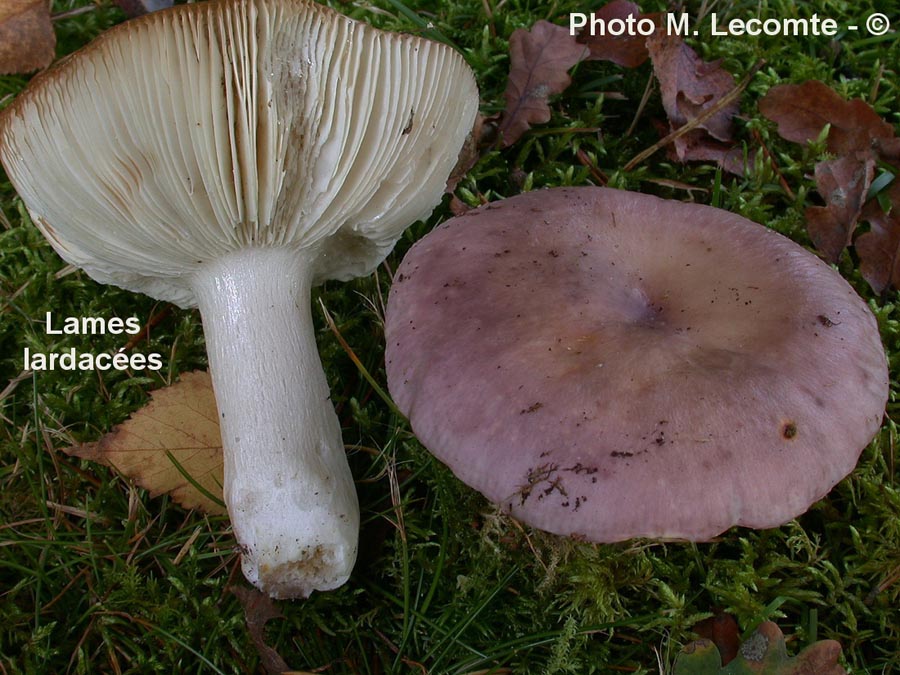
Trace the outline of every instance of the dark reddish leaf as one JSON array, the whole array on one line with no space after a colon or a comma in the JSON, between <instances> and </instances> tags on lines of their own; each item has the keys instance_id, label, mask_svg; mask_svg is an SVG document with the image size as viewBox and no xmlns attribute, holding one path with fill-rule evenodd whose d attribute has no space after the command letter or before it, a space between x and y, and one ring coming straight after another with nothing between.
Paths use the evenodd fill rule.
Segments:
<instances>
[{"instance_id":1,"label":"dark reddish leaf","mask_svg":"<svg viewBox=\"0 0 900 675\"><path fill-rule=\"evenodd\" d=\"M875 139L874 144L877 154L884 160L894 164L896 166L900 167L900 138L883 138Z\"/></svg>"},{"instance_id":2,"label":"dark reddish leaf","mask_svg":"<svg viewBox=\"0 0 900 675\"><path fill-rule=\"evenodd\" d=\"M454 195L452 195L449 204L449 209L454 216L459 216L465 214L473 208Z\"/></svg>"},{"instance_id":3,"label":"dark reddish leaf","mask_svg":"<svg viewBox=\"0 0 900 675\"><path fill-rule=\"evenodd\" d=\"M866 202L872 184L876 162L883 161L900 168L900 141L891 125L886 122L862 99L845 100L822 82L808 81L798 85L781 85L771 88L759 105L760 111L777 124L779 134L787 140L802 143L818 138L828 124L827 149L837 155L836 159L817 163L815 170L816 186L825 201L825 207L810 207L806 209L807 226L811 239L826 260L836 263L845 248L852 242L859 256L861 273L877 293L891 287L900 288L900 274L897 269L900 249L900 185L897 181L877 198ZM851 241L859 220L869 221L870 231Z\"/></svg>"},{"instance_id":4,"label":"dark reddish leaf","mask_svg":"<svg viewBox=\"0 0 900 675\"><path fill-rule=\"evenodd\" d=\"M495 119L478 114L475 120L472 131L468 136L460 152L455 166L447 180L445 187L445 193L452 194L459 182L480 159L480 150L484 143L484 137L487 133L485 129L486 124L493 124Z\"/></svg>"},{"instance_id":5,"label":"dark reddish leaf","mask_svg":"<svg viewBox=\"0 0 900 675\"><path fill-rule=\"evenodd\" d=\"M577 39L589 48L591 60L607 60L628 68L639 66L650 57L646 45L646 37L628 32L617 36L596 33L591 35L591 22L581 30ZM636 20L642 17L638 5L627 0L613 0L592 14L603 25L614 19L627 20L630 15Z\"/></svg>"},{"instance_id":6,"label":"dark reddish leaf","mask_svg":"<svg viewBox=\"0 0 900 675\"><path fill-rule=\"evenodd\" d=\"M54 59L56 40L50 17L49 4L46 0L0 0L0 74L26 73L47 67Z\"/></svg>"},{"instance_id":7,"label":"dark reddish leaf","mask_svg":"<svg viewBox=\"0 0 900 675\"><path fill-rule=\"evenodd\" d=\"M271 619L284 617L275 602L266 595L253 588L239 587L230 587L231 591L239 600L244 610L248 632L260 656L260 660L268 675L280 675L291 669L277 652L266 643L264 632L265 624Z\"/></svg>"},{"instance_id":8,"label":"dark reddish leaf","mask_svg":"<svg viewBox=\"0 0 900 675\"><path fill-rule=\"evenodd\" d=\"M659 82L663 104L669 121L669 132L675 132L690 123L696 127L679 134L672 142L675 158L682 162L693 160L714 160L725 170L739 175L743 173L743 153L732 146L732 118L739 110L734 78L716 62L705 62L676 35L669 35L659 29L646 41L656 77ZM698 120L702 115L708 118Z\"/></svg>"},{"instance_id":9,"label":"dark reddish leaf","mask_svg":"<svg viewBox=\"0 0 900 675\"><path fill-rule=\"evenodd\" d=\"M789 141L804 143L817 138L825 126L831 124L826 146L830 152L841 155L877 148L879 142L900 151L892 140L895 132L870 106L861 99L845 100L836 92L822 82L808 81L798 85L779 85L771 88L759 103L759 108L763 115L777 124L779 135Z\"/></svg>"},{"instance_id":10,"label":"dark reddish leaf","mask_svg":"<svg viewBox=\"0 0 900 675\"><path fill-rule=\"evenodd\" d=\"M900 289L900 183L895 182L888 191L887 196L893 208L886 214L876 200L872 200L864 209L862 216L870 224L870 231L857 237L854 245L860 260L860 270L864 278L876 292L880 293L889 288Z\"/></svg>"},{"instance_id":11,"label":"dark reddish leaf","mask_svg":"<svg viewBox=\"0 0 900 675\"><path fill-rule=\"evenodd\" d=\"M567 71L587 56L587 48L570 35L568 29L545 21L539 21L528 31L521 29L514 31L510 38L510 73L505 93L506 107L499 128L502 146L506 147L517 141L532 125L549 121L551 114L548 102L549 96L563 92L572 83Z\"/></svg>"},{"instance_id":12,"label":"dark reddish leaf","mask_svg":"<svg viewBox=\"0 0 900 675\"><path fill-rule=\"evenodd\" d=\"M678 35L669 35L662 31L657 31L646 40L655 73L660 86L662 101L672 129L678 129L714 105L735 87L734 77L720 66L719 62L704 62ZM739 103L735 100L697 127L707 131L716 140L728 142L732 137L732 118L739 110Z\"/></svg>"},{"instance_id":13,"label":"dark reddish leaf","mask_svg":"<svg viewBox=\"0 0 900 675\"><path fill-rule=\"evenodd\" d=\"M733 616L724 612L718 611L715 615L698 623L693 627L693 631L703 638L709 639L718 649L722 665L726 665L736 657L741 643L740 638L740 630L737 622Z\"/></svg>"},{"instance_id":14,"label":"dark reddish leaf","mask_svg":"<svg viewBox=\"0 0 900 675\"><path fill-rule=\"evenodd\" d=\"M130 17L135 17L169 7L173 6L173 0L115 0L116 4Z\"/></svg>"},{"instance_id":15,"label":"dark reddish leaf","mask_svg":"<svg viewBox=\"0 0 900 675\"><path fill-rule=\"evenodd\" d=\"M674 145L674 158L682 162L693 161L714 161L725 170L736 175L744 175L744 158L742 148L736 147L731 144L718 141L712 138L705 132L701 130L694 130L675 140Z\"/></svg>"},{"instance_id":16,"label":"dark reddish leaf","mask_svg":"<svg viewBox=\"0 0 900 675\"><path fill-rule=\"evenodd\" d=\"M815 206L806 208L807 229L815 247L829 263L836 263L846 247L850 244L864 205L874 173L875 162L871 157L853 155L818 163L815 168L816 187L826 203L825 207Z\"/></svg>"}]
</instances>

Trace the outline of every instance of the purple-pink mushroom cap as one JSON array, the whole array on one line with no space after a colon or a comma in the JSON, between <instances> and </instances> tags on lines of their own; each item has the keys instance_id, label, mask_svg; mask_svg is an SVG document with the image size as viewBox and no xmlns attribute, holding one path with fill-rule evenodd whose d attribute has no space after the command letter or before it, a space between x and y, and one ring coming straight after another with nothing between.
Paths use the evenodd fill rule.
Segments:
<instances>
[{"instance_id":1,"label":"purple-pink mushroom cap","mask_svg":"<svg viewBox=\"0 0 900 675\"><path fill-rule=\"evenodd\" d=\"M888 394L888 368L874 315L846 281L828 265L782 235L724 210L617 190L586 187L536 191L490 204L445 222L411 248L396 273L386 314L386 364L389 390L420 441L466 483L522 521L543 530L605 543L638 537L704 541L737 524L758 529L778 526L801 514L850 472L880 426Z\"/></svg>"}]
</instances>

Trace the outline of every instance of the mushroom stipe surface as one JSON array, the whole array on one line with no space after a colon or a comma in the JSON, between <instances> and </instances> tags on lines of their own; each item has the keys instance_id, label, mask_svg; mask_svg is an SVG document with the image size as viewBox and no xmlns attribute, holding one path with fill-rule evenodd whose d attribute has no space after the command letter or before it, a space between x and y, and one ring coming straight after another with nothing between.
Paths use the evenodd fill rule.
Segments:
<instances>
[{"instance_id":1,"label":"mushroom stipe surface","mask_svg":"<svg viewBox=\"0 0 900 675\"><path fill-rule=\"evenodd\" d=\"M888 368L874 317L852 288L828 265L778 233L723 210L610 189L588 187L537 191L492 203L446 222L411 248L396 273L386 315L387 375L391 394L423 444L465 482L527 524L552 532L606 543L636 537L706 540L737 524L760 529L779 525L802 513L852 470L861 452L879 429L888 393Z\"/></svg>"},{"instance_id":2,"label":"mushroom stipe surface","mask_svg":"<svg viewBox=\"0 0 900 675\"><path fill-rule=\"evenodd\" d=\"M379 31L307 0L226 0L180 6L123 23L34 80L0 116L0 158L37 226L61 256L96 279L201 311L224 444L224 494L247 578L274 597L302 597L343 584L356 559L359 509L341 434L317 352L309 299L310 287L327 279L347 279L369 273L380 263L407 225L428 215L438 201L477 112L478 96L473 75L460 55L447 46L415 37Z\"/></svg>"}]
</instances>

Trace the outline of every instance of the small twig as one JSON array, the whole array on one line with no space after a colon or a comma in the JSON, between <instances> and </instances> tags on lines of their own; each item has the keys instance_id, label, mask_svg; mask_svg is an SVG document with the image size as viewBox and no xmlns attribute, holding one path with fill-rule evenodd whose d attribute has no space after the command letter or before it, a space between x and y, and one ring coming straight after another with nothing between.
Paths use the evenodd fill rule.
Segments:
<instances>
[{"instance_id":1,"label":"small twig","mask_svg":"<svg viewBox=\"0 0 900 675\"><path fill-rule=\"evenodd\" d=\"M538 553L531 540L521 523L512 516L507 516L512 525L518 530L525 540L527 545L535 559L543 569L545 575L549 573L549 569Z\"/></svg>"},{"instance_id":2,"label":"small twig","mask_svg":"<svg viewBox=\"0 0 900 675\"><path fill-rule=\"evenodd\" d=\"M579 148L576 153L576 157L582 165L588 168L593 179L601 186L607 185L608 181L608 177L600 170L583 149Z\"/></svg>"},{"instance_id":3,"label":"small twig","mask_svg":"<svg viewBox=\"0 0 900 675\"><path fill-rule=\"evenodd\" d=\"M18 386L20 382L31 377L33 373L33 371L27 369L22 371L19 375L11 379L4 390L0 394L0 403L11 394Z\"/></svg>"},{"instance_id":4,"label":"small twig","mask_svg":"<svg viewBox=\"0 0 900 675\"><path fill-rule=\"evenodd\" d=\"M882 593L900 580L900 566L899 566L890 573L877 585L873 588L864 600L864 605L872 605L875 601L878 595Z\"/></svg>"},{"instance_id":5,"label":"small twig","mask_svg":"<svg viewBox=\"0 0 900 675\"><path fill-rule=\"evenodd\" d=\"M10 523L0 524L0 531L7 529L12 529L23 526L28 525L39 523L42 523L46 520L42 517L38 518L34 518L17 521Z\"/></svg>"},{"instance_id":6,"label":"small twig","mask_svg":"<svg viewBox=\"0 0 900 675\"><path fill-rule=\"evenodd\" d=\"M149 336L150 329L156 326L171 314L172 309L172 305L168 305L159 312L151 315L147 322L137 334L133 335L125 345L118 351L123 351L127 352L132 350L137 344Z\"/></svg>"},{"instance_id":7,"label":"small twig","mask_svg":"<svg viewBox=\"0 0 900 675\"><path fill-rule=\"evenodd\" d=\"M196 541L204 527L198 525L192 534L179 550L173 561L173 566L178 566L182 561Z\"/></svg>"},{"instance_id":8,"label":"small twig","mask_svg":"<svg viewBox=\"0 0 900 675\"><path fill-rule=\"evenodd\" d=\"M86 6L80 7L56 13L51 15L51 21L55 22L66 19L71 18L95 11L96 7L95 5L88 5Z\"/></svg>"},{"instance_id":9,"label":"small twig","mask_svg":"<svg viewBox=\"0 0 900 675\"><path fill-rule=\"evenodd\" d=\"M396 644L392 641L381 631L373 627L372 629L377 636L386 644L390 651L394 653L395 655L399 653L399 649Z\"/></svg>"},{"instance_id":10,"label":"small twig","mask_svg":"<svg viewBox=\"0 0 900 675\"><path fill-rule=\"evenodd\" d=\"M48 609L61 599L82 576L86 576L90 571L86 568L82 568L64 587L55 597L41 607L41 613L46 614Z\"/></svg>"},{"instance_id":11,"label":"small twig","mask_svg":"<svg viewBox=\"0 0 900 675\"><path fill-rule=\"evenodd\" d=\"M321 298L318 301L324 316L326 323L342 347L364 378L378 395L389 407L394 412L401 417L405 417L390 397L375 380L336 327L335 323L327 308Z\"/></svg>"},{"instance_id":12,"label":"small twig","mask_svg":"<svg viewBox=\"0 0 900 675\"><path fill-rule=\"evenodd\" d=\"M407 541L400 489L396 468L396 461L395 457L391 457L388 463L387 468L389 480L391 502L397 519L395 525L399 532L401 539L404 543Z\"/></svg>"},{"instance_id":13,"label":"small twig","mask_svg":"<svg viewBox=\"0 0 900 675\"><path fill-rule=\"evenodd\" d=\"M752 79L766 62L760 59L750 70L740 83L727 93L715 104L696 117L669 134L637 155L624 166L623 171L629 171L662 148L703 124L723 109L735 101L749 84Z\"/></svg>"},{"instance_id":14,"label":"small twig","mask_svg":"<svg viewBox=\"0 0 900 675\"><path fill-rule=\"evenodd\" d=\"M126 543L132 546L132 547L125 559L125 564L130 564L134 557L137 553L140 546L151 530L156 524L159 518L159 514L149 522L145 528L131 537Z\"/></svg>"},{"instance_id":15,"label":"small twig","mask_svg":"<svg viewBox=\"0 0 900 675\"><path fill-rule=\"evenodd\" d=\"M68 264L62 268L54 274L54 279L58 280L73 273L77 272L79 268L72 264Z\"/></svg>"},{"instance_id":16,"label":"small twig","mask_svg":"<svg viewBox=\"0 0 900 675\"><path fill-rule=\"evenodd\" d=\"M428 671L424 665L418 662L412 660L408 658L402 658L401 660L404 664L408 666L413 667L420 669L423 675L428 675Z\"/></svg>"},{"instance_id":17,"label":"small twig","mask_svg":"<svg viewBox=\"0 0 900 675\"><path fill-rule=\"evenodd\" d=\"M870 92L869 99L869 103L874 106L875 102L876 102L879 88L883 75L885 66L883 62L879 64L879 68L877 74L874 79L872 88Z\"/></svg>"},{"instance_id":18,"label":"small twig","mask_svg":"<svg viewBox=\"0 0 900 675\"><path fill-rule=\"evenodd\" d=\"M79 518L92 520L101 523L106 522L106 519L99 514L74 507L62 504L49 500L45 500L46 505L56 511Z\"/></svg>"},{"instance_id":19,"label":"small twig","mask_svg":"<svg viewBox=\"0 0 900 675\"><path fill-rule=\"evenodd\" d=\"M631 123L624 135L626 137L630 137L636 127L641 116L655 88L654 84L655 80L654 76L651 74L648 78L643 94Z\"/></svg>"}]
</instances>

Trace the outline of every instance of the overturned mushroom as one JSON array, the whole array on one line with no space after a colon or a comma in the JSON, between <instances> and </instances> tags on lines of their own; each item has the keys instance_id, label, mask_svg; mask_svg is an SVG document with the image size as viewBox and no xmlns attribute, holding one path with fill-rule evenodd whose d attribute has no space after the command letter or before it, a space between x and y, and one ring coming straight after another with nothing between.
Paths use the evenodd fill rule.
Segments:
<instances>
[{"instance_id":1,"label":"overturned mushroom","mask_svg":"<svg viewBox=\"0 0 900 675\"><path fill-rule=\"evenodd\" d=\"M297 597L343 584L352 569L357 549L358 506L337 420L317 353L309 303L310 288L327 279L347 279L369 273L384 257L408 224L427 215L437 202L476 113L478 95L470 69L453 49L427 40L379 31L306 0L228 0L177 7L122 24L33 82L0 117L0 158L35 222L61 256L96 279L186 306L200 306L225 448L225 497L248 579L275 597Z\"/></svg>"},{"instance_id":2,"label":"overturned mushroom","mask_svg":"<svg viewBox=\"0 0 900 675\"><path fill-rule=\"evenodd\" d=\"M736 524L759 528L777 526L798 515L853 469L860 453L880 427L888 390L887 366L874 317L852 288L825 263L779 234L723 210L599 187L536 191L488 205L446 223L412 247L397 272L386 312L387 372L390 391L421 441L463 480L525 522L544 530L606 542L640 536L703 541Z\"/></svg>"}]
</instances>

